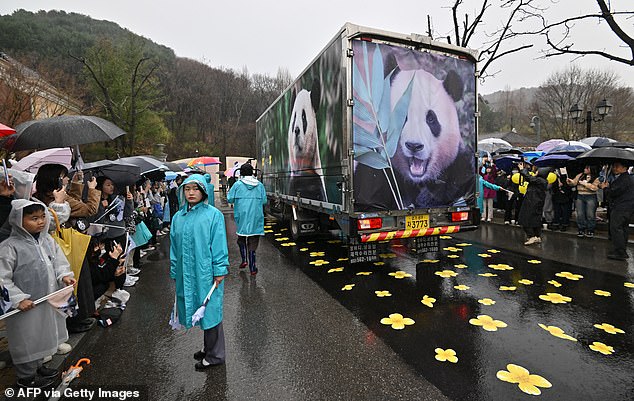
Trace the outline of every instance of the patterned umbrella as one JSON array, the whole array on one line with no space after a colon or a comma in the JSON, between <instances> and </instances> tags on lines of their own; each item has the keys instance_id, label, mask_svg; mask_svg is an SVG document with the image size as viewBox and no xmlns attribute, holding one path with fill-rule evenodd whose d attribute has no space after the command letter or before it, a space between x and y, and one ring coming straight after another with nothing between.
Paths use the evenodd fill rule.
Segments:
<instances>
[{"instance_id":1,"label":"patterned umbrella","mask_svg":"<svg viewBox=\"0 0 634 401\"><path fill-rule=\"evenodd\" d=\"M0 123L0 137L2 137L14 134L17 132L12 128Z\"/></svg>"},{"instance_id":2,"label":"patterned umbrella","mask_svg":"<svg viewBox=\"0 0 634 401\"><path fill-rule=\"evenodd\" d=\"M201 156L203 157L199 157L195 158L188 163L188 166L198 166L202 165L203 166L216 165L221 164L221 162L217 157Z\"/></svg>"}]
</instances>

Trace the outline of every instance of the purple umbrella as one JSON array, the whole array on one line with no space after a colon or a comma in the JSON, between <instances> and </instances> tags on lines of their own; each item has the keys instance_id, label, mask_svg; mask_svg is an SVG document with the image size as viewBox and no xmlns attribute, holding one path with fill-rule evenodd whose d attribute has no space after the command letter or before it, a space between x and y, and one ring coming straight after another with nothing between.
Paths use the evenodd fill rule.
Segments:
<instances>
[{"instance_id":1,"label":"purple umbrella","mask_svg":"<svg viewBox=\"0 0 634 401\"><path fill-rule=\"evenodd\" d=\"M566 141L562 139L550 139L538 145L536 148L537 151L547 152L551 150L553 148L561 144L566 143Z\"/></svg>"}]
</instances>

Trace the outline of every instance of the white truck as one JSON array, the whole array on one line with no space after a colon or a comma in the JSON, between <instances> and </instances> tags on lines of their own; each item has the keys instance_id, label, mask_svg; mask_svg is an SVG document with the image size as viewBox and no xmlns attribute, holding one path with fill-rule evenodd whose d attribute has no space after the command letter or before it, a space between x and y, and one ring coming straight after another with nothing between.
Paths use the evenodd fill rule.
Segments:
<instances>
[{"instance_id":1,"label":"white truck","mask_svg":"<svg viewBox=\"0 0 634 401\"><path fill-rule=\"evenodd\" d=\"M335 228L349 242L350 263L372 261L378 258L377 243L397 239L414 238L414 248L421 252L438 250L438 236L477 228L480 218L476 205L477 75L475 51L439 42L418 34L400 34L346 23L294 82L258 119L256 125L258 153L263 183L269 198L269 211L289 220L293 237Z\"/></svg>"}]
</instances>

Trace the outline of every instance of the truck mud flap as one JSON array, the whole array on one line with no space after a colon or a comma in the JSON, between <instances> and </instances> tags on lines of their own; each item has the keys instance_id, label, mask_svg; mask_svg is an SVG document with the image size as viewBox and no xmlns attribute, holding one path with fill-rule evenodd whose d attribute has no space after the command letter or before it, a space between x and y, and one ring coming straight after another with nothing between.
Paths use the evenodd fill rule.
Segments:
<instances>
[{"instance_id":1,"label":"truck mud flap","mask_svg":"<svg viewBox=\"0 0 634 401\"><path fill-rule=\"evenodd\" d=\"M372 262L379 261L379 243L360 243L358 244L348 244L348 255L350 264Z\"/></svg>"},{"instance_id":2,"label":"truck mud flap","mask_svg":"<svg viewBox=\"0 0 634 401\"><path fill-rule=\"evenodd\" d=\"M411 238L410 246L410 250L416 254L421 255L427 253L433 253L440 252L440 238L437 236L425 236L419 237Z\"/></svg>"}]
</instances>

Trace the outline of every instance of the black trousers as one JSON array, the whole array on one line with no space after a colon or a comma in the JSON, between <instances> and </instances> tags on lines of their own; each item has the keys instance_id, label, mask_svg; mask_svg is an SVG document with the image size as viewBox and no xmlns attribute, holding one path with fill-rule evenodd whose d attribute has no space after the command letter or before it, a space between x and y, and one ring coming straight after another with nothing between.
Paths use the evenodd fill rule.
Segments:
<instances>
[{"instance_id":1,"label":"black trousers","mask_svg":"<svg viewBox=\"0 0 634 401\"><path fill-rule=\"evenodd\" d=\"M624 257L628 256L626 251L629 232L629 222L633 213L628 210L620 210L611 210L609 221L609 228L613 249L613 253L618 256Z\"/></svg>"},{"instance_id":2,"label":"black trousers","mask_svg":"<svg viewBox=\"0 0 634 401\"><path fill-rule=\"evenodd\" d=\"M572 208L572 204L569 202L563 203L559 203L553 202L554 212L554 218L551 224L558 225L568 227L570 223L570 219Z\"/></svg>"},{"instance_id":3,"label":"black trousers","mask_svg":"<svg viewBox=\"0 0 634 401\"><path fill-rule=\"evenodd\" d=\"M203 331L204 333L204 346L203 350L205 353L205 359L208 363L215 364L225 363L225 346L224 331L221 321L217 326Z\"/></svg>"}]
</instances>

